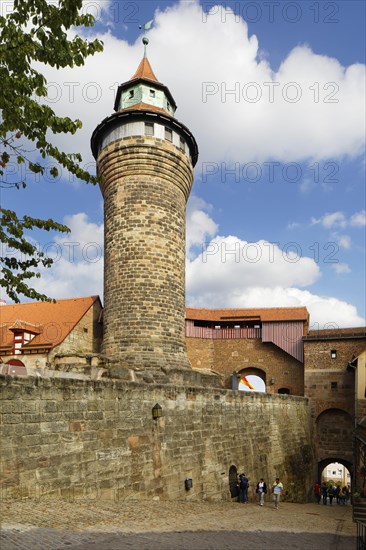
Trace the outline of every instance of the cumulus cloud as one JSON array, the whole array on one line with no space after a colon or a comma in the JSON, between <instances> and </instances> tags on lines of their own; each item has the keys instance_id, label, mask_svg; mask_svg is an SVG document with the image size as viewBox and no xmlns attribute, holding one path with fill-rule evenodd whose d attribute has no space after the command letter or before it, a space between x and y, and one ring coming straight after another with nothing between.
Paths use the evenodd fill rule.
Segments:
<instances>
[{"instance_id":1,"label":"cumulus cloud","mask_svg":"<svg viewBox=\"0 0 366 550\"><path fill-rule=\"evenodd\" d=\"M297 248L282 250L275 244L264 241L253 243L241 240L233 236L223 237L217 236L208 243L205 251L192 260L187 262L187 294L213 293L224 294L223 287L230 289L231 295L236 295L241 292L244 287L259 286L274 288L280 285L285 286L297 285L301 287L314 283L320 275L319 267L312 258L297 256Z\"/></svg>"},{"instance_id":2,"label":"cumulus cloud","mask_svg":"<svg viewBox=\"0 0 366 550\"><path fill-rule=\"evenodd\" d=\"M207 303L213 308L236 308L241 307L245 308L266 307L307 307L310 315L311 329L364 326L366 321L358 315L356 307L346 302L333 297L319 296L308 291L295 288L285 288L280 286L273 288L258 286L245 287L233 293L227 286L222 286L220 293L210 292L190 297L189 302L190 307L207 307Z\"/></svg>"},{"instance_id":3,"label":"cumulus cloud","mask_svg":"<svg viewBox=\"0 0 366 550\"><path fill-rule=\"evenodd\" d=\"M364 142L364 66L357 63L345 68L335 59L314 53L307 45L301 45L290 51L275 73L261 54L257 36L248 34L248 26L243 19L231 16L223 23L222 13L223 7L206 17L198 1L189 0L155 12L154 26L149 32L148 57L160 81L169 86L179 106L177 117L189 126L197 138L201 151L200 162L227 160L238 162L262 161L271 159L286 162L360 155ZM143 53L140 37L133 45L115 37L108 30L103 33L88 30L88 37L96 35L104 41L105 51L88 59L85 67L55 71L52 67L44 70L50 86L50 103L62 115L68 114L84 121L84 128L73 137L57 136L58 143L67 150L82 152L86 162L90 160L89 137L96 125L112 112L117 85L129 79L135 71ZM176 28L183 28L185 32L176 32Z\"/></svg>"},{"instance_id":4,"label":"cumulus cloud","mask_svg":"<svg viewBox=\"0 0 366 550\"><path fill-rule=\"evenodd\" d=\"M350 225L353 226L358 227L362 227L366 225L366 212L365 210L361 210L363 211L358 212L351 216L350 221Z\"/></svg>"},{"instance_id":5,"label":"cumulus cloud","mask_svg":"<svg viewBox=\"0 0 366 550\"><path fill-rule=\"evenodd\" d=\"M190 258L194 253L192 249L196 246L202 247L202 243L216 234L218 226L209 215L206 211L211 209L211 205L207 204L204 200L194 195L192 195L189 200L187 205L186 226L186 242L187 254Z\"/></svg>"},{"instance_id":6,"label":"cumulus cloud","mask_svg":"<svg viewBox=\"0 0 366 550\"><path fill-rule=\"evenodd\" d=\"M253 243L241 240L234 236L216 236L202 246L206 248L194 257L193 253L187 257L186 279L187 289L187 305L192 307L231 308L246 307L250 308L263 307L293 307L306 306L309 312L313 328L321 328L361 326L365 324L365 319L358 315L356 306L331 296L320 296L306 289L321 277L319 266L312 258L302 256L295 247L282 250L275 244L263 240ZM340 262L330 265L338 275L352 272L348 264ZM191 217L191 225L196 221ZM190 227L193 235L195 229Z\"/></svg>"},{"instance_id":7,"label":"cumulus cloud","mask_svg":"<svg viewBox=\"0 0 366 550\"><path fill-rule=\"evenodd\" d=\"M43 250L48 256L53 258L54 262L51 269L40 268L41 279L32 279L29 284L37 290L53 298L77 297L97 294L103 297L103 225L98 225L89 221L85 212L74 215L65 217L64 221L71 230L70 234L55 237L52 241L43 246Z\"/></svg>"}]
</instances>

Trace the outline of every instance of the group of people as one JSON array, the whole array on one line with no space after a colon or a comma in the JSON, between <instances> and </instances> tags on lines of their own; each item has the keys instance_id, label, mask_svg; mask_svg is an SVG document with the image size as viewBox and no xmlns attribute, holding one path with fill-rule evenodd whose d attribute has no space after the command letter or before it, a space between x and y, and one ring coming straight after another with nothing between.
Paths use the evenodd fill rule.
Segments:
<instances>
[{"instance_id":1,"label":"group of people","mask_svg":"<svg viewBox=\"0 0 366 550\"><path fill-rule=\"evenodd\" d=\"M328 484L324 481L321 485L317 482L316 482L313 489L315 498L318 504L322 501L326 506L329 498L329 504L332 505L334 497L336 499L336 503L341 505L345 505L349 499L350 495L349 487L345 486L343 488L340 484Z\"/></svg>"},{"instance_id":2,"label":"group of people","mask_svg":"<svg viewBox=\"0 0 366 550\"><path fill-rule=\"evenodd\" d=\"M248 503L248 498L249 480L243 472L238 477L237 485L239 494L238 498L238 502L244 503ZM274 504L275 509L278 509L281 495L283 491L283 485L279 478L276 478L275 482L272 484L271 491L273 496ZM267 493L267 484L262 477L256 486L256 493L258 496L258 505L263 506L265 502L265 496Z\"/></svg>"}]
</instances>

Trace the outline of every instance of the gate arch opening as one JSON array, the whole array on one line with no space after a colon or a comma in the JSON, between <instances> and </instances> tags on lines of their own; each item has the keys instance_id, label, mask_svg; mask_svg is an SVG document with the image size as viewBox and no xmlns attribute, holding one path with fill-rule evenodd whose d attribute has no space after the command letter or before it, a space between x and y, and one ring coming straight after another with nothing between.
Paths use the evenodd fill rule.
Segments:
<instances>
[{"instance_id":1,"label":"gate arch opening","mask_svg":"<svg viewBox=\"0 0 366 550\"><path fill-rule=\"evenodd\" d=\"M251 368L246 368L240 371L239 372L238 390L240 391L259 392L266 393L266 374L264 370L258 369L254 367L249 367Z\"/></svg>"},{"instance_id":2,"label":"gate arch opening","mask_svg":"<svg viewBox=\"0 0 366 550\"><path fill-rule=\"evenodd\" d=\"M334 457L332 457L318 462L318 480L321 484L325 483L329 486L346 488L346 499L344 502L346 505L349 501L349 496L353 489L353 478L354 468L352 462ZM334 495L336 503L340 504L336 491Z\"/></svg>"}]
</instances>

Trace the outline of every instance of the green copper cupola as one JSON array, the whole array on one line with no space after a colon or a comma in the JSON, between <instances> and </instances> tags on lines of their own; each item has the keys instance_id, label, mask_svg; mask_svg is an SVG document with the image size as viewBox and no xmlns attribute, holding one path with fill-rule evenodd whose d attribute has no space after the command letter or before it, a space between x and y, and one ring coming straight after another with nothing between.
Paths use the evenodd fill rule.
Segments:
<instances>
[{"instance_id":1,"label":"green copper cupola","mask_svg":"<svg viewBox=\"0 0 366 550\"><path fill-rule=\"evenodd\" d=\"M146 46L145 48L145 54L136 72L129 81L119 85L114 106L114 110L117 112L128 109L149 109L164 112L174 117L175 112L177 107L175 101L167 87L159 82L152 69L146 55ZM148 39L144 38L145 42Z\"/></svg>"}]
</instances>

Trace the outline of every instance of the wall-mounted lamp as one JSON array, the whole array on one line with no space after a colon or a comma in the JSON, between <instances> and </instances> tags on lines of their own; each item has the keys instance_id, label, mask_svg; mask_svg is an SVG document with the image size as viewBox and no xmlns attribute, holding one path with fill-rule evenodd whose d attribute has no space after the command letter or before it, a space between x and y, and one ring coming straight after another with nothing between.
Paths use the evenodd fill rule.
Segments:
<instances>
[{"instance_id":1,"label":"wall-mounted lamp","mask_svg":"<svg viewBox=\"0 0 366 550\"><path fill-rule=\"evenodd\" d=\"M336 359L337 357L337 351L335 350L331 350L331 357L332 359Z\"/></svg>"},{"instance_id":2,"label":"wall-mounted lamp","mask_svg":"<svg viewBox=\"0 0 366 550\"><path fill-rule=\"evenodd\" d=\"M162 408L157 402L152 409L152 417L155 421L156 420L162 416Z\"/></svg>"}]
</instances>

